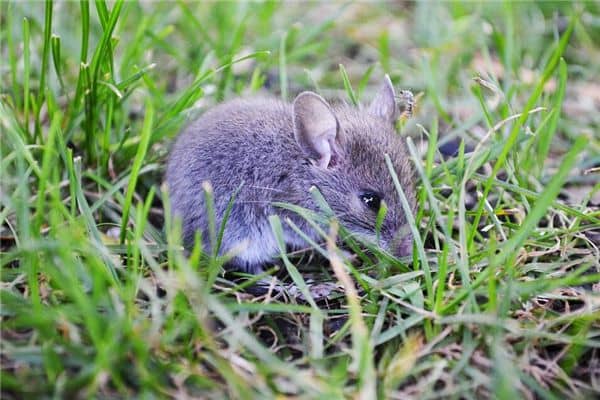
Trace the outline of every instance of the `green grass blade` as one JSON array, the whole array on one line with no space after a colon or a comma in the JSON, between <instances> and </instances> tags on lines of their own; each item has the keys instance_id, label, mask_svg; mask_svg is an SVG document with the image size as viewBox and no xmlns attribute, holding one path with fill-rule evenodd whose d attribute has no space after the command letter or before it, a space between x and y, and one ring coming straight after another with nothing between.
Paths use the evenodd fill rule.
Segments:
<instances>
[{"instance_id":1,"label":"green grass blade","mask_svg":"<svg viewBox=\"0 0 600 400\"><path fill-rule=\"evenodd\" d=\"M280 219L276 214L269 217L270 225L278 245L281 258L290 276L306 300L311 306L315 312L319 312L319 308L314 300L306 283L297 269L289 260L286 254L286 249L283 230Z\"/></svg>"},{"instance_id":2,"label":"green grass blade","mask_svg":"<svg viewBox=\"0 0 600 400\"><path fill-rule=\"evenodd\" d=\"M348 75L343 64L339 64L339 68L342 78L345 90L352 103L354 106L358 106L358 100L350 82Z\"/></svg>"},{"instance_id":3,"label":"green grass blade","mask_svg":"<svg viewBox=\"0 0 600 400\"><path fill-rule=\"evenodd\" d=\"M434 295L432 283L432 275L428 260L424 250L423 242L413 214L413 210L409 204L403 189L400 184L389 155L385 154L385 158L388 169L397 191L408 224L412 234L420 261L423 268L428 300L430 307L434 302Z\"/></svg>"},{"instance_id":4,"label":"green grass blade","mask_svg":"<svg viewBox=\"0 0 600 400\"><path fill-rule=\"evenodd\" d=\"M23 76L24 74L23 88L24 110L23 114L24 116L23 129L30 142L33 142L29 129L29 118L30 106L29 104L30 98L30 33L29 20L25 17L23 20L23 57L24 69Z\"/></svg>"},{"instance_id":5,"label":"green grass blade","mask_svg":"<svg viewBox=\"0 0 600 400\"><path fill-rule=\"evenodd\" d=\"M120 231L120 243L123 244L126 236L129 218L129 212L135 191L136 185L143 162L145 158L153 128L154 116L154 110L151 101L146 101L146 113L141 133L140 143L137 150L133 163L124 203Z\"/></svg>"},{"instance_id":6,"label":"green grass blade","mask_svg":"<svg viewBox=\"0 0 600 400\"><path fill-rule=\"evenodd\" d=\"M287 36L287 32L282 35L280 42L279 51L279 66L280 84L281 98L286 101L288 97L288 86L287 69L286 50Z\"/></svg>"},{"instance_id":7,"label":"green grass blade","mask_svg":"<svg viewBox=\"0 0 600 400\"><path fill-rule=\"evenodd\" d=\"M557 130L558 122L561 115L560 111L563 104L567 82L567 65L563 58L561 58L559 64L558 89L553 100L553 113L550 121L539 134L537 152L538 166L538 170L541 171L549 153L551 142Z\"/></svg>"},{"instance_id":8,"label":"green grass blade","mask_svg":"<svg viewBox=\"0 0 600 400\"><path fill-rule=\"evenodd\" d=\"M44 38L43 44L42 63L40 73L40 87L37 100L38 106L38 112L36 115L36 135L41 136L41 132L37 131L40 122L39 121L40 116L39 112L46 96L46 76L48 68L49 56L51 50L52 20L53 4L52 0L46 0L45 3Z\"/></svg>"}]
</instances>

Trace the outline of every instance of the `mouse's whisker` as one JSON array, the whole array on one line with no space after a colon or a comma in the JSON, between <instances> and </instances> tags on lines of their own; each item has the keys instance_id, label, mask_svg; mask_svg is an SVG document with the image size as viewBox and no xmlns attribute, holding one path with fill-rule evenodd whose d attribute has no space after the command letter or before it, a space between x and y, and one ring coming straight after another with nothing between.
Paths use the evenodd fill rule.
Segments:
<instances>
[{"instance_id":1,"label":"mouse's whisker","mask_svg":"<svg viewBox=\"0 0 600 400\"><path fill-rule=\"evenodd\" d=\"M285 193L285 191L280 189L278 189L271 187L261 186L253 185L249 185L245 187L256 189L272 191L281 193Z\"/></svg>"},{"instance_id":2,"label":"mouse's whisker","mask_svg":"<svg viewBox=\"0 0 600 400\"><path fill-rule=\"evenodd\" d=\"M235 201L234 203L235 205L244 204L265 204L270 205L271 203L271 201L267 200L256 200L254 201L250 200L246 200L244 201Z\"/></svg>"}]
</instances>

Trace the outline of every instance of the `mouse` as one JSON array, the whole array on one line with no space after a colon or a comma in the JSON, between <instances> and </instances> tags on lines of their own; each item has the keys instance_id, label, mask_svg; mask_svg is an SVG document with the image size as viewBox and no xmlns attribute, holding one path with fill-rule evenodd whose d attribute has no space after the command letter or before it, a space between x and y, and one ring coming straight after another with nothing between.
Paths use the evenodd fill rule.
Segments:
<instances>
[{"instance_id":1,"label":"mouse","mask_svg":"<svg viewBox=\"0 0 600 400\"><path fill-rule=\"evenodd\" d=\"M276 204L287 203L317 212L320 208L310 190L315 187L327 202L336 219L352 235L377 245L395 256L403 257L412 255L413 240L398 194L385 160L388 154L413 214L416 207L415 171L408 154L405 139L396 131L396 122L402 113L396 97L407 97L408 90L397 96L389 76L385 75L382 83L369 104L355 106L343 102L331 103L315 92L307 91L298 94L291 103L276 98L260 97L235 98L215 106L185 127L175 140L168 157L165 179L173 217L181 219L182 243L187 250L191 249L199 231L203 252L212 252L205 194L206 187L212 188L216 229L229 211L217 255L232 254L226 266L234 270L256 275L279 257L279 248L268 217L276 214L283 220L288 218L312 240L321 241L321 237L301 215ZM283 223L283 238L288 249L308 248L307 242L287 224ZM378 213L384 202L387 211L382 222L377 224Z\"/></svg>"}]
</instances>

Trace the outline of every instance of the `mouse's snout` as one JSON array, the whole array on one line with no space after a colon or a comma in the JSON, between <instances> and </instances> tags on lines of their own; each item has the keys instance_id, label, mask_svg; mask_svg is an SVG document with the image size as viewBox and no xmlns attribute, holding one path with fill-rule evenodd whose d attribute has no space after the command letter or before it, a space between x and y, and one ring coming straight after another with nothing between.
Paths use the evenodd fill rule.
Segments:
<instances>
[{"instance_id":1,"label":"mouse's snout","mask_svg":"<svg viewBox=\"0 0 600 400\"><path fill-rule=\"evenodd\" d=\"M412 234L408 233L402 234L397 235L395 239L390 243L389 250L395 257L411 257L413 252L413 239Z\"/></svg>"}]
</instances>

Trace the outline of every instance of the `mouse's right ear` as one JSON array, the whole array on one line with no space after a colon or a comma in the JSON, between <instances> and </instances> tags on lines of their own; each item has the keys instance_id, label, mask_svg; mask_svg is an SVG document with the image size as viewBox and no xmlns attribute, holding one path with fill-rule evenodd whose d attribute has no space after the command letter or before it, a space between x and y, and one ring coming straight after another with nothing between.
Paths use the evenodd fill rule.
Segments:
<instances>
[{"instance_id":1,"label":"mouse's right ear","mask_svg":"<svg viewBox=\"0 0 600 400\"><path fill-rule=\"evenodd\" d=\"M331 166L331 161L337 150L336 137L338 133L339 125L336 117L327 102L320 96L312 92L303 92L297 96L293 103L293 112L294 134L295 139L305 153L321 168L327 168Z\"/></svg>"},{"instance_id":2,"label":"mouse's right ear","mask_svg":"<svg viewBox=\"0 0 600 400\"><path fill-rule=\"evenodd\" d=\"M369 112L373 115L382 119L391 124L395 123L399 116L399 111L396 102L396 97L394 88L389 75L386 74L382 85L369 107Z\"/></svg>"}]
</instances>

